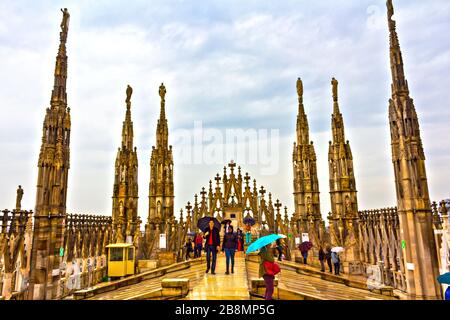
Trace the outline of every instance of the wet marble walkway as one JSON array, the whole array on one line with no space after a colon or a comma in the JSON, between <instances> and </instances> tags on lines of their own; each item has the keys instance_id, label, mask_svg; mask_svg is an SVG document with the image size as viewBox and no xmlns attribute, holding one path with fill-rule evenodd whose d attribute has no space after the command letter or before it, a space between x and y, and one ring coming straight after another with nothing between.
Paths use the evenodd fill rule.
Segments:
<instances>
[{"instance_id":1,"label":"wet marble walkway","mask_svg":"<svg viewBox=\"0 0 450 320\"><path fill-rule=\"evenodd\" d=\"M235 257L235 270L234 274L225 275L226 263L225 254L220 254L217 259L216 273L213 276L211 273L205 274L205 269L202 270L203 276L189 293L186 299L193 300L245 300L249 299L249 294L247 284L247 277L245 260L242 252Z\"/></svg>"},{"instance_id":2,"label":"wet marble walkway","mask_svg":"<svg viewBox=\"0 0 450 320\"><path fill-rule=\"evenodd\" d=\"M256 262L246 261L242 252L235 257L235 274L226 275L225 258L223 253L218 256L216 274L205 274L206 265L204 261L194 264L189 268L172 272L163 276L147 280L112 291L99 294L89 299L96 300L124 300L137 299L144 294L161 289L161 280L168 278L180 278L189 279L189 294L183 299L190 300L250 300L248 289L252 279L257 278L259 264ZM280 288L321 300L382 300L395 298L371 292L367 290L352 288L340 283L328 281L315 277L298 273L290 270L282 269L281 275L277 276ZM291 299L298 299L294 293Z\"/></svg>"}]
</instances>

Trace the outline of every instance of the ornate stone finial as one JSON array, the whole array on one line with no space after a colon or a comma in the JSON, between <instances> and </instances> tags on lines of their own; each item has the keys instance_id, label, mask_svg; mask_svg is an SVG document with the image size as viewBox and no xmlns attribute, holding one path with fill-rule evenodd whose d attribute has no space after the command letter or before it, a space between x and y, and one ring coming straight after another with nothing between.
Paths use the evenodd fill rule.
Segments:
<instances>
[{"instance_id":1,"label":"ornate stone finial","mask_svg":"<svg viewBox=\"0 0 450 320\"><path fill-rule=\"evenodd\" d=\"M331 82L332 86L332 89L333 99L336 103L338 100L338 81L333 77Z\"/></svg>"},{"instance_id":2,"label":"ornate stone finial","mask_svg":"<svg viewBox=\"0 0 450 320\"><path fill-rule=\"evenodd\" d=\"M130 101L133 91L132 87L129 85L127 85L126 94L127 98L126 99L127 106L130 102Z\"/></svg>"},{"instance_id":3,"label":"ornate stone finial","mask_svg":"<svg viewBox=\"0 0 450 320\"><path fill-rule=\"evenodd\" d=\"M166 89L163 83L162 83L160 87L159 88L159 94L162 100L165 100Z\"/></svg>"},{"instance_id":4,"label":"ornate stone finial","mask_svg":"<svg viewBox=\"0 0 450 320\"><path fill-rule=\"evenodd\" d=\"M297 91L299 99L301 99L303 95L303 84L301 78L298 78L297 83Z\"/></svg>"}]
</instances>

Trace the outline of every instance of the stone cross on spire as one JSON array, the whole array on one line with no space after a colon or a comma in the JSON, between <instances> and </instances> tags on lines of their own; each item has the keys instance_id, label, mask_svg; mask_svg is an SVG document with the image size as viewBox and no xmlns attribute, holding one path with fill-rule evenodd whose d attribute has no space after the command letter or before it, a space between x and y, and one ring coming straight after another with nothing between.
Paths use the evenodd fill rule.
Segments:
<instances>
[{"instance_id":1,"label":"stone cross on spire","mask_svg":"<svg viewBox=\"0 0 450 320\"><path fill-rule=\"evenodd\" d=\"M191 202L187 202L187 205L184 207L186 208L188 212L192 209L192 207L190 203Z\"/></svg>"},{"instance_id":2,"label":"stone cross on spire","mask_svg":"<svg viewBox=\"0 0 450 320\"><path fill-rule=\"evenodd\" d=\"M247 172L244 177L245 182L248 187L249 184L249 180L250 182L251 178Z\"/></svg>"}]
</instances>

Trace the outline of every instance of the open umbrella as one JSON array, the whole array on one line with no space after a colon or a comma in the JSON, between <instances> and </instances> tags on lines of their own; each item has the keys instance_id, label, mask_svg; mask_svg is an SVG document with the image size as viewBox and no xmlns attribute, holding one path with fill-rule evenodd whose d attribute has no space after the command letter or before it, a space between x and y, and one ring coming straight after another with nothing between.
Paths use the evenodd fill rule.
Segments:
<instances>
[{"instance_id":1,"label":"open umbrella","mask_svg":"<svg viewBox=\"0 0 450 320\"><path fill-rule=\"evenodd\" d=\"M251 226L255 225L256 222L255 219L249 216L247 217L245 217L243 221L245 225L250 224Z\"/></svg>"},{"instance_id":2,"label":"open umbrella","mask_svg":"<svg viewBox=\"0 0 450 320\"><path fill-rule=\"evenodd\" d=\"M302 242L299 246L300 251L304 252L305 251L309 251L313 246L313 244L309 241L306 241Z\"/></svg>"},{"instance_id":3,"label":"open umbrella","mask_svg":"<svg viewBox=\"0 0 450 320\"><path fill-rule=\"evenodd\" d=\"M213 217L207 217L207 216L199 219L197 223L197 227L203 232L209 228L209 221L213 220L214 222L214 228L216 228L220 230L221 226L220 222L215 218Z\"/></svg>"},{"instance_id":4,"label":"open umbrella","mask_svg":"<svg viewBox=\"0 0 450 320\"><path fill-rule=\"evenodd\" d=\"M286 236L285 235L277 234L272 234L265 236L258 239L249 245L247 249L246 254L256 251L265 246L277 240L282 238L286 238Z\"/></svg>"},{"instance_id":5,"label":"open umbrella","mask_svg":"<svg viewBox=\"0 0 450 320\"><path fill-rule=\"evenodd\" d=\"M344 248L340 247L334 247L331 249L331 253L332 252L338 253L344 251Z\"/></svg>"},{"instance_id":6,"label":"open umbrella","mask_svg":"<svg viewBox=\"0 0 450 320\"><path fill-rule=\"evenodd\" d=\"M437 279L439 283L444 284L450 284L450 272L449 272L447 273L446 273L442 275L440 275Z\"/></svg>"}]
</instances>

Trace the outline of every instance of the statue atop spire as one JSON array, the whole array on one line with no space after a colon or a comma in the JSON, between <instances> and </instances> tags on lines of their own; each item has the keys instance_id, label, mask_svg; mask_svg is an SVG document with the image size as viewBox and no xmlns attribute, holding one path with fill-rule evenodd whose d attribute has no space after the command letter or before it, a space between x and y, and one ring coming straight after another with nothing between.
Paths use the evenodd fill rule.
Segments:
<instances>
[{"instance_id":1,"label":"statue atop spire","mask_svg":"<svg viewBox=\"0 0 450 320\"><path fill-rule=\"evenodd\" d=\"M166 89L163 83L162 83L160 87L159 88L159 94L162 100L165 100Z\"/></svg>"},{"instance_id":2,"label":"statue atop spire","mask_svg":"<svg viewBox=\"0 0 450 320\"><path fill-rule=\"evenodd\" d=\"M298 78L297 83L297 91L299 99L302 99L303 95L303 84L301 78Z\"/></svg>"},{"instance_id":3,"label":"statue atop spire","mask_svg":"<svg viewBox=\"0 0 450 320\"><path fill-rule=\"evenodd\" d=\"M126 94L127 97L125 102L127 103L127 107L128 106L130 105L130 101L133 91L132 87L129 85L127 85Z\"/></svg>"},{"instance_id":4,"label":"statue atop spire","mask_svg":"<svg viewBox=\"0 0 450 320\"><path fill-rule=\"evenodd\" d=\"M391 21L392 21L392 18L394 14L394 10L392 2L392 0L387 0L386 6L387 5L388 16L388 20Z\"/></svg>"},{"instance_id":5,"label":"statue atop spire","mask_svg":"<svg viewBox=\"0 0 450 320\"><path fill-rule=\"evenodd\" d=\"M29 299L54 299L60 296L58 288L60 280L52 275L53 266L60 264L61 258L52 248L58 248L63 241L63 218L66 213L67 187L70 164L70 136L71 130L70 109L67 104L67 94L66 90L68 61L66 49L66 45L70 16L67 9L61 10L63 14L61 23L60 40L54 71L54 84L50 101L50 108L47 109L43 124L42 141L38 161L38 173L35 209L35 220L33 242L31 251L29 295ZM50 219L55 222L50 224Z\"/></svg>"},{"instance_id":6,"label":"statue atop spire","mask_svg":"<svg viewBox=\"0 0 450 320\"><path fill-rule=\"evenodd\" d=\"M331 82L332 86L333 101L336 102L338 101L338 81L333 77Z\"/></svg>"},{"instance_id":7,"label":"statue atop spire","mask_svg":"<svg viewBox=\"0 0 450 320\"><path fill-rule=\"evenodd\" d=\"M434 300L441 298L441 287L437 281L433 281L439 274L439 268L435 243L428 240L433 238L433 220L425 164L425 156L422 143L418 119L413 100L409 93L408 82L405 75L402 54L396 29L396 22L392 19L394 12L392 0L387 0L387 12L390 42L389 52L392 82L391 87L392 95L389 101L389 121L391 133L392 159L395 180L400 229L409 230L398 239L410 244L402 249L403 253L404 264L410 264L416 267L406 273L407 292L409 297Z\"/></svg>"},{"instance_id":8,"label":"statue atop spire","mask_svg":"<svg viewBox=\"0 0 450 320\"><path fill-rule=\"evenodd\" d=\"M67 8L63 8L65 9L61 9L61 11L63 14L63 19L61 23L61 31L65 34L67 34L68 30L69 23L70 17L70 15Z\"/></svg>"},{"instance_id":9,"label":"statue atop spire","mask_svg":"<svg viewBox=\"0 0 450 320\"><path fill-rule=\"evenodd\" d=\"M67 39L69 24L70 19L70 15L67 8L63 8L65 9L61 9L62 14L63 12L63 17L60 27L61 25L60 39L61 43L65 43Z\"/></svg>"},{"instance_id":10,"label":"statue atop spire","mask_svg":"<svg viewBox=\"0 0 450 320\"><path fill-rule=\"evenodd\" d=\"M127 108L125 117L122 128L122 143L118 150L115 163L112 212L113 242L121 242L125 241L131 243L137 234L136 227L138 219L137 211L138 205L138 167L137 148L133 146L133 123L131 117L131 98L133 91L131 86L127 84L126 93L126 101Z\"/></svg>"},{"instance_id":11,"label":"statue atop spire","mask_svg":"<svg viewBox=\"0 0 450 320\"><path fill-rule=\"evenodd\" d=\"M294 201L295 205L294 220L297 224L299 233L318 232L318 225L321 220L320 207L319 185L317 175L316 155L312 141L309 140L309 126L307 116L303 104L303 84L301 78L298 78L296 85L299 102L299 107L298 111L296 128L297 134L297 141L294 145L293 156L293 172L294 178L293 182L294 192ZM312 225L306 224L308 216L313 218L314 224Z\"/></svg>"}]
</instances>

